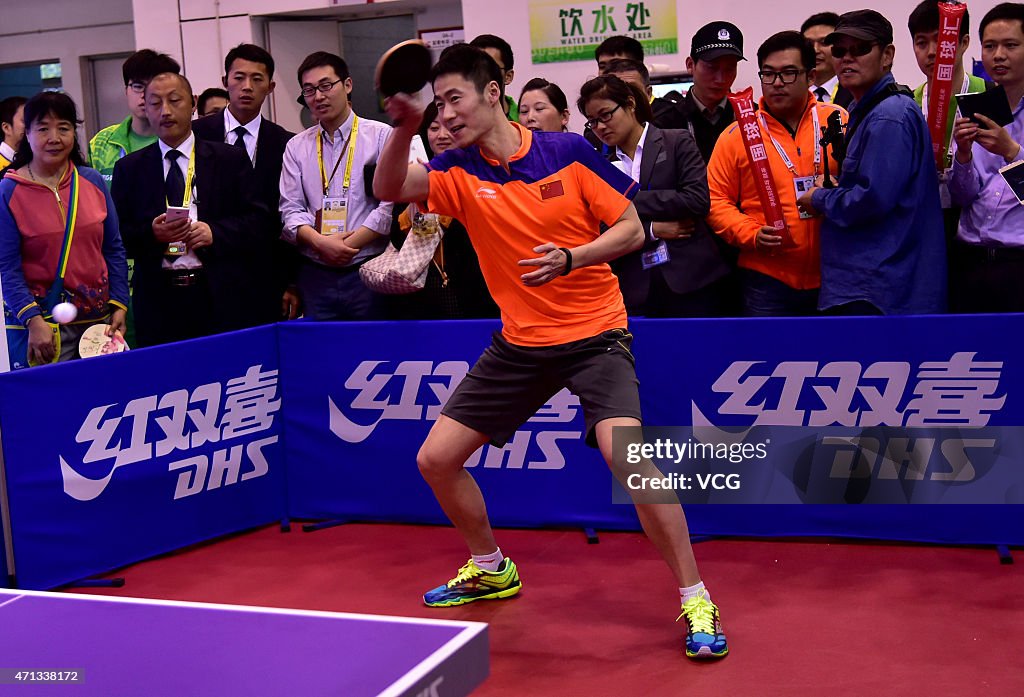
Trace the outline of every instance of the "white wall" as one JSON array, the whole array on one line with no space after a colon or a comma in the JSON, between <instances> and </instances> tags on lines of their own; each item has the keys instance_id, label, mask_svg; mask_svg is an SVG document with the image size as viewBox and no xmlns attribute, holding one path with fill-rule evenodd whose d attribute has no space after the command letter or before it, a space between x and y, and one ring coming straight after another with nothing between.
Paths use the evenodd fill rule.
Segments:
<instances>
[{"instance_id":1,"label":"white wall","mask_svg":"<svg viewBox=\"0 0 1024 697\"><path fill-rule=\"evenodd\" d=\"M96 56L134 51L132 0L3 0L0 10L0 65L33 62L60 61L62 69L62 83L65 90L81 108L84 104L83 56Z\"/></svg>"},{"instance_id":2,"label":"white wall","mask_svg":"<svg viewBox=\"0 0 1024 697\"><path fill-rule=\"evenodd\" d=\"M460 0L431 0L404 0L370 3L358 0L110 0L3 0L0 28L0 64L61 60L65 90L81 104L83 96L82 57L127 52L148 46L178 58L197 91L219 84L224 52L242 41L264 44L263 23L267 16L305 18L328 17L332 19L363 18L386 14L415 13L417 30L463 25L468 37L491 32L508 39L517 57L516 78L508 92L514 96L530 77L541 76L560 84L572 103L582 83L597 72L593 61L534 65L530 62L529 11L528 0L497 4L495 0ZM677 5L677 18L680 55L658 56L657 61L682 70L693 32L708 21L727 18L744 30L747 62L741 62L736 88L756 83L756 47L772 33L788 28L797 28L808 15L824 8L818 3L765 3L761 0L723 0L717 3ZM883 10L894 26L896 57L894 72L898 80L912 86L924 81L914 61L906 19L917 0L895 0ZM997 0L972 3L972 45L967 58L980 58L976 25ZM864 7L862 0L837 0L826 7L838 12ZM573 129L580 130L583 119L573 110Z\"/></svg>"},{"instance_id":3,"label":"white wall","mask_svg":"<svg viewBox=\"0 0 1024 697\"><path fill-rule=\"evenodd\" d=\"M748 60L740 63L735 90L755 84L755 96L761 94L757 82L756 52L759 45L772 34L787 29L797 29L810 14L828 9L840 13L872 6L860 0L838 0L822 5L816 2L788 3L766 3L761 0L720 0L713 3L677 3L678 41L681 54L656 56L657 63L667 63L673 71L685 69L685 59L689 52L691 38L697 29L710 21L727 20L737 25L744 34L744 53ZM495 12L495 0L462 0L464 23L467 39L483 33L497 34L509 42L516 58L515 77L508 94L517 99L522 85L533 77L543 77L558 84L568 97L572 114L570 129L580 133L583 121L574 106L581 84L596 74L596 63L592 61L533 65L530 59L529 12L527 0L503 4L501 12ZM908 16L920 0L894 0L884 6L875 2L874 7L884 14L893 25L896 50L894 75L898 81L913 87L925 81L914 59L912 44L906 25ZM969 71L971 58L980 58L980 43L977 38L977 28L984 14L997 4L998 0L970 3L971 23L971 45L966 58Z\"/></svg>"},{"instance_id":4,"label":"white wall","mask_svg":"<svg viewBox=\"0 0 1024 697\"><path fill-rule=\"evenodd\" d=\"M324 17L334 21L397 14L415 14L417 30L462 26L462 14L458 0L405 0L371 3L360 0L218 0L131 0L136 19L134 29L136 45L150 47L169 54L178 59L197 93L208 87L219 85L223 72L223 57L230 48L244 41L266 46L265 29L267 21L286 20L313 20ZM321 45L314 41L300 42L294 47L273 46L270 51L291 55L297 51L303 56L314 50L338 50L336 45ZM296 91L290 71L279 70L275 78L288 95ZM292 122L293 105L282 103L283 110L279 117ZM97 4L104 0L90 0Z\"/></svg>"}]
</instances>

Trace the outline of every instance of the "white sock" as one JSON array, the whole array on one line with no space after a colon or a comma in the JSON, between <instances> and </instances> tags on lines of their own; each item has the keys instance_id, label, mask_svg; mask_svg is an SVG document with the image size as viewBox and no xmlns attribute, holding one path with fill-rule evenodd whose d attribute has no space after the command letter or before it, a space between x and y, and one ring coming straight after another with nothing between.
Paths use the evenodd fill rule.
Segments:
<instances>
[{"instance_id":1,"label":"white sock","mask_svg":"<svg viewBox=\"0 0 1024 697\"><path fill-rule=\"evenodd\" d=\"M504 557L499 547L493 553L482 555L472 555L472 559L477 566L485 571L496 572L504 559Z\"/></svg>"},{"instance_id":2,"label":"white sock","mask_svg":"<svg viewBox=\"0 0 1024 697\"><path fill-rule=\"evenodd\" d=\"M705 588L704 584L702 581L692 586L679 588L681 600L683 604L690 599L697 596L700 591L704 591L704 596L710 603L711 597L709 593Z\"/></svg>"}]
</instances>

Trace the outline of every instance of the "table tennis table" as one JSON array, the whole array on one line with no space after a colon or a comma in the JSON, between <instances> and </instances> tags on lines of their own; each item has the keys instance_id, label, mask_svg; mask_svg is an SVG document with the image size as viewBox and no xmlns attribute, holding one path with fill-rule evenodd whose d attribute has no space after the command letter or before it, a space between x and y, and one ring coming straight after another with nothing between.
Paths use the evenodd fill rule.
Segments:
<instances>
[{"instance_id":1,"label":"table tennis table","mask_svg":"<svg viewBox=\"0 0 1024 697\"><path fill-rule=\"evenodd\" d=\"M129 598L0 589L0 694L13 696L194 697L213 695L220 697L286 696L291 697L459 697L467 695L487 677L490 668L487 625L480 623Z\"/></svg>"}]
</instances>

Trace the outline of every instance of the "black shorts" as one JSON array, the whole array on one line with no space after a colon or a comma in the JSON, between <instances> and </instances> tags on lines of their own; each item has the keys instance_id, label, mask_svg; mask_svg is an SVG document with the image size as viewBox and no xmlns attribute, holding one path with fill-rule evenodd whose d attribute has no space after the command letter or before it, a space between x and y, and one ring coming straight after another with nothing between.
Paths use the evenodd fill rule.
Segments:
<instances>
[{"instance_id":1,"label":"black shorts","mask_svg":"<svg viewBox=\"0 0 1024 697\"><path fill-rule=\"evenodd\" d=\"M596 448L595 425L601 421L615 417L641 418L638 384L630 346L633 337L626 329L613 329L592 337L564 344L544 347L526 347L510 344L498 331L493 335L492 342L455 390L442 410L443 415L490 437L492 446L503 447L519 428L552 396L566 387L580 398L585 418L587 444Z\"/></svg>"}]
</instances>

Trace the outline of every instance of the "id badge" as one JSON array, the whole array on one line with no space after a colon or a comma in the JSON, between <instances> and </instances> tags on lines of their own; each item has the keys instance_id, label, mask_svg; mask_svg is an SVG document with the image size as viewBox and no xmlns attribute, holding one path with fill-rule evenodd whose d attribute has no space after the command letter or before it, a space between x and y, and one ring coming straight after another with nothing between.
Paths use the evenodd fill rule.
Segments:
<instances>
[{"instance_id":1,"label":"id badge","mask_svg":"<svg viewBox=\"0 0 1024 697\"><path fill-rule=\"evenodd\" d=\"M324 197L319 228L320 233L324 235L340 234L345 232L346 226L347 210L346 199L342 197Z\"/></svg>"},{"instance_id":2,"label":"id badge","mask_svg":"<svg viewBox=\"0 0 1024 697\"><path fill-rule=\"evenodd\" d=\"M168 207L167 212L167 221L170 222L182 219L187 216L190 221L195 222L197 219L197 207L195 201L195 189L193 186L193 191L192 202L187 210L181 207ZM168 243L165 252L165 256L178 257L182 256L188 252L187 244L182 240Z\"/></svg>"},{"instance_id":3,"label":"id badge","mask_svg":"<svg viewBox=\"0 0 1024 697\"><path fill-rule=\"evenodd\" d=\"M815 186L815 176L808 176L806 177L794 177L794 183L797 200ZM813 214L800 210L799 215L799 219L810 219L815 217Z\"/></svg>"},{"instance_id":4,"label":"id badge","mask_svg":"<svg viewBox=\"0 0 1024 697\"><path fill-rule=\"evenodd\" d=\"M659 240L658 244L651 250L643 252L641 259L642 261L642 268L646 270L665 263L669 260L669 252L665 240Z\"/></svg>"}]
</instances>

